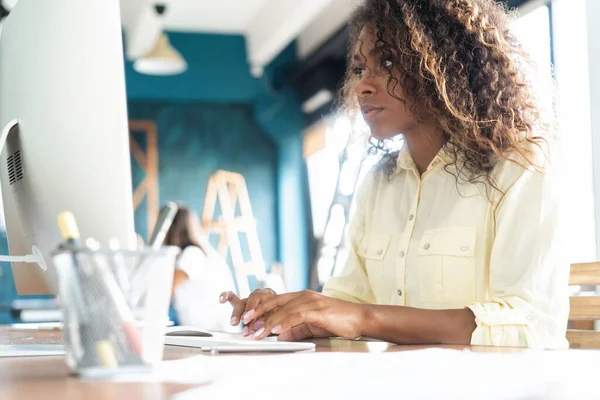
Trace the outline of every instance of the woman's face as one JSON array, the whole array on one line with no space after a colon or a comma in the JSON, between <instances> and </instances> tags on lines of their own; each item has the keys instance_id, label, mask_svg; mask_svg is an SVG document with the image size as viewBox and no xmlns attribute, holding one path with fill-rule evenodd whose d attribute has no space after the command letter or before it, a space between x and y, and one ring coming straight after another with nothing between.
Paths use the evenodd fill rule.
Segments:
<instances>
[{"instance_id":1,"label":"woman's face","mask_svg":"<svg viewBox=\"0 0 600 400\"><path fill-rule=\"evenodd\" d=\"M357 81L355 89L363 117L370 128L372 136L379 140L387 139L399 134L406 134L415 128L417 124L415 116L409 111L410 102L400 82L402 82L400 74L393 64L393 59L396 53L396 49L385 47L379 42L376 46L377 38L373 29L366 27L361 32L354 51L352 66L352 71L356 76ZM399 81L397 85L393 80L389 87L392 91L393 97L388 91L388 82L391 75ZM385 54L392 55L387 60Z\"/></svg>"}]
</instances>

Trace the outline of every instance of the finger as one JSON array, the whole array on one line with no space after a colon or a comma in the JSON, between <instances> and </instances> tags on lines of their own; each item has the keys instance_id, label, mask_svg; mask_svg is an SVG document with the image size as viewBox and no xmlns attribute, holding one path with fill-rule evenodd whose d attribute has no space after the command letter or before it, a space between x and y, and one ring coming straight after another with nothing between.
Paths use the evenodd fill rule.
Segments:
<instances>
[{"instance_id":1,"label":"finger","mask_svg":"<svg viewBox=\"0 0 600 400\"><path fill-rule=\"evenodd\" d=\"M245 325L243 332L243 336L248 336L253 334L257 331L263 328L265 322L263 318L254 322L249 325Z\"/></svg>"},{"instance_id":2,"label":"finger","mask_svg":"<svg viewBox=\"0 0 600 400\"><path fill-rule=\"evenodd\" d=\"M232 326L237 326L241 321L241 317L244 312L245 308L245 301L241 301L235 305L232 312L230 322Z\"/></svg>"},{"instance_id":3,"label":"finger","mask_svg":"<svg viewBox=\"0 0 600 400\"><path fill-rule=\"evenodd\" d=\"M228 291L229 292L222 292L219 296L219 303L224 304L228 301L229 293L232 293Z\"/></svg>"},{"instance_id":4,"label":"finger","mask_svg":"<svg viewBox=\"0 0 600 400\"><path fill-rule=\"evenodd\" d=\"M245 307L245 302L238 297L235 293L231 291L222 292L219 297L219 302L222 304L229 302L234 308L232 313L231 320L231 325L235 326L239 324L242 311L238 310L244 305Z\"/></svg>"},{"instance_id":5,"label":"finger","mask_svg":"<svg viewBox=\"0 0 600 400\"><path fill-rule=\"evenodd\" d=\"M249 324L244 326L242 333L244 337L251 335L255 332L260 329L264 326L264 319L260 319Z\"/></svg>"},{"instance_id":6,"label":"finger","mask_svg":"<svg viewBox=\"0 0 600 400\"><path fill-rule=\"evenodd\" d=\"M288 293L288 294L272 296L262 302L255 309L250 311L248 317L244 316L244 321L249 321L247 323L255 319L259 319L265 314L270 312L277 308L282 307L288 303L297 299L305 299L300 301L302 302L309 301L319 296L315 292L307 291L301 291L303 292Z\"/></svg>"},{"instance_id":7,"label":"finger","mask_svg":"<svg viewBox=\"0 0 600 400\"><path fill-rule=\"evenodd\" d=\"M288 313L280 315L266 321L264 327L257 331L252 337L254 340L261 340L268 336L271 333L278 334L289 330L303 324L319 324L322 317L322 311L314 309L314 304L309 303L305 303L297 306Z\"/></svg>"},{"instance_id":8,"label":"finger","mask_svg":"<svg viewBox=\"0 0 600 400\"><path fill-rule=\"evenodd\" d=\"M247 311L256 309L255 308L264 300L276 294L271 289L267 289L263 290L261 289L256 290L249 296L247 304Z\"/></svg>"},{"instance_id":9,"label":"finger","mask_svg":"<svg viewBox=\"0 0 600 400\"><path fill-rule=\"evenodd\" d=\"M259 289L253 292L249 297L244 310L243 314L241 318L244 324L249 324L253 320L249 318L254 314L254 312L256 307L265 299L273 295L273 293L264 291Z\"/></svg>"},{"instance_id":10,"label":"finger","mask_svg":"<svg viewBox=\"0 0 600 400\"><path fill-rule=\"evenodd\" d=\"M265 321L263 318L252 323L252 332L255 332L264 327Z\"/></svg>"},{"instance_id":11,"label":"finger","mask_svg":"<svg viewBox=\"0 0 600 400\"><path fill-rule=\"evenodd\" d=\"M226 292L225 295L226 300L233 306L233 309L230 322L232 326L237 326L240 322L241 316L244 312L246 305L246 301L239 298L235 293L231 292Z\"/></svg>"},{"instance_id":12,"label":"finger","mask_svg":"<svg viewBox=\"0 0 600 400\"><path fill-rule=\"evenodd\" d=\"M222 305L223 304L227 302L231 303L232 305L235 303L240 301L240 299L235 293L231 291L226 291L228 292L222 292L219 296L219 301Z\"/></svg>"},{"instance_id":13,"label":"finger","mask_svg":"<svg viewBox=\"0 0 600 400\"><path fill-rule=\"evenodd\" d=\"M301 315L307 311L322 311L322 306L320 302L315 301L307 296L301 296L287 303L286 305L271 312L267 318L265 318L265 323L263 327L263 332L256 331L253 336L259 337L264 333L265 337L271 333L278 334L292 328L294 326L308 321L299 321L294 325L284 326L284 322L291 316L296 315Z\"/></svg>"}]
</instances>

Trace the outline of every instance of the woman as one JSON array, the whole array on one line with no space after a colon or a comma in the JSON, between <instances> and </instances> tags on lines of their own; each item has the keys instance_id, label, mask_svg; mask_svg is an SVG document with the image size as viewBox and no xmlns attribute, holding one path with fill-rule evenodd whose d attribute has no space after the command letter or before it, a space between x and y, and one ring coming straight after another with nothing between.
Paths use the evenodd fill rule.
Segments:
<instances>
[{"instance_id":1,"label":"woman","mask_svg":"<svg viewBox=\"0 0 600 400\"><path fill-rule=\"evenodd\" d=\"M441 343L558 348L568 347L565 335L569 307L567 291L569 267L565 257L565 243L560 237L556 180L547 156L551 128L543 120L526 76L527 59L510 31L505 10L493 0L366 0L351 17L351 51L344 93L350 109L360 109L374 139L383 140L402 134L406 143L399 153L386 156L368 176L357 195L357 210L350 229L351 252L343 273L327 282L322 294L307 291L280 295L259 291L243 301L225 292L220 301L229 300L234 306L233 322L254 326L255 320L264 319L253 336L259 340L270 334L279 334L281 340L298 340L314 336L369 337L397 343Z\"/></svg>"},{"instance_id":2,"label":"woman","mask_svg":"<svg viewBox=\"0 0 600 400\"><path fill-rule=\"evenodd\" d=\"M216 300L223 285L234 291L234 283L229 267L211 246L202 232L198 218L193 211L184 206L179 206L170 228L165 237L165 245L180 247L182 251L177 259L173 283L173 291L174 309L179 323L204 329L218 331L238 331L230 325L228 312L222 308Z\"/></svg>"}]
</instances>

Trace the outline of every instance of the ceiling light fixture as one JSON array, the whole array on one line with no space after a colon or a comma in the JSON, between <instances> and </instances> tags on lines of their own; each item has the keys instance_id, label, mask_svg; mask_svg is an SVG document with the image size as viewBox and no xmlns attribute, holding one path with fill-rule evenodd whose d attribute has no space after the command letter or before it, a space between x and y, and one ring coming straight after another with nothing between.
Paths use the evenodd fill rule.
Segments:
<instances>
[{"instance_id":1,"label":"ceiling light fixture","mask_svg":"<svg viewBox=\"0 0 600 400\"><path fill-rule=\"evenodd\" d=\"M186 71L188 66L185 60L182 56L170 43L167 35L163 32L158 38L154 47L145 55L138 59L134 63L134 70L142 74L163 76L180 74ZM158 15L162 17L166 10L166 5L155 5L155 10Z\"/></svg>"}]
</instances>

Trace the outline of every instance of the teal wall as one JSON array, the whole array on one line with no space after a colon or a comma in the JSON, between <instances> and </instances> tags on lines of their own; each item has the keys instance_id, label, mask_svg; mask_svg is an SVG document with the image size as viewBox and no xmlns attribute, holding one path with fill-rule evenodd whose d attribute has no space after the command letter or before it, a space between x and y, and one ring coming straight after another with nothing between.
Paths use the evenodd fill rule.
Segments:
<instances>
[{"instance_id":1,"label":"teal wall","mask_svg":"<svg viewBox=\"0 0 600 400\"><path fill-rule=\"evenodd\" d=\"M5 324L11 322L9 317L10 303L12 299L16 297L16 292L12 275L10 264L6 263L0 263L0 324ZM6 233L0 230L0 254L8 254L8 245L6 239Z\"/></svg>"},{"instance_id":2,"label":"teal wall","mask_svg":"<svg viewBox=\"0 0 600 400\"><path fill-rule=\"evenodd\" d=\"M171 100L179 102L200 102L234 104L252 104L264 90L260 81L253 78L250 73L246 58L245 41L242 36L232 35L218 35L175 33L169 33L169 39L171 43L184 57L188 64L188 70L182 74L174 76L160 77L139 74L134 71L131 61L126 63L127 93L129 101L140 100Z\"/></svg>"},{"instance_id":3,"label":"teal wall","mask_svg":"<svg viewBox=\"0 0 600 400\"><path fill-rule=\"evenodd\" d=\"M218 169L241 173L245 177L257 224L257 229L267 267L277 260L277 194L277 147L271 138L264 134L254 119L251 106L245 105L227 105L190 102L183 103L150 101L130 101L129 106L129 118L134 119L149 119L156 122L158 131L159 167L159 196L161 205L167 201L184 201L200 214L203 208L208 179ZM136 213L136 230L146 238L147 221L144 207L140 207ZM144 174L134 161L132 171L134 185L142 181Z\"/></svg>"}]
</instances>

